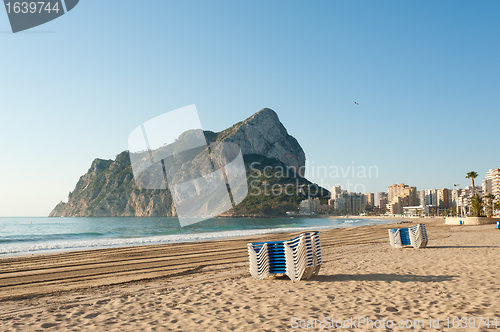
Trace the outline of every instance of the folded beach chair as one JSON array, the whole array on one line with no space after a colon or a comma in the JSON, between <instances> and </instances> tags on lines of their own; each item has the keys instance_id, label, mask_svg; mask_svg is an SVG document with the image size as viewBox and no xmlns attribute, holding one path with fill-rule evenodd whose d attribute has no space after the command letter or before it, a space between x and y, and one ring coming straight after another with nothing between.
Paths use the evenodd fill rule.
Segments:
<instances>
[{"instance_id":1,"label":"folded beach chair","mask_svg":"<svg viewBox=\"0 0 500 332\"><path fill-rule=\"evenodd\" d=\"M425 224L419 224L409 228L393 229L389 229L389 237L391 246L395 248L401 248L404 246L412 246L415 248L421 248L426 247L428 241L428 237L426 231Z\"/></svg>"},{"instance_id":2,"label":"folded beach chair","mask_svg":"<svg viewBox=\"0 0 500 332\"><path fill-rule=\"evenodd\" d=\"M322 262L319 232L303 233L296 237L288 241L275 241L251 243L247 245L249 254L250 272L253 278L259 280L263 279L270 274L286 274L293 282L303 279L307 279L314 275L318 274Z\"/></svg>"}]
</instances>

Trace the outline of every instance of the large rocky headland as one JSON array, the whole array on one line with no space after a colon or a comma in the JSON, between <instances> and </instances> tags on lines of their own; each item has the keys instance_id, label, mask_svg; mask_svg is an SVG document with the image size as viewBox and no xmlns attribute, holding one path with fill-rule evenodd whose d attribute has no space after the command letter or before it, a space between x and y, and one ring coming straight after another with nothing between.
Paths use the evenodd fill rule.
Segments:
<instances>
[{"instance_id":1,"label":"large rocky headland","mask_svg":"<svg viewBox=\"0 0 500 332\"><path fill-rule=\"evenodd\" d=\"M306 156L298 141L289 134L276 113L267 107L248 118L220 132L204 131L207 143L222 142L235 143L240 147L246 168L249 187L249 193L245 200L225 215L280 215L289 210L296 210L300 201L306 197L303 189L312 184L303 177L304 173ZM87 173L80 177L73 191L69 193L68 201L58 203L49 216L84 217L145 216L175 216L176 212L169 189L139 189L135 183L128 151L124 151L116 156L115 160L94 159ZM289 195L275 191L272 195L265 195L263 189L275 183L292 186L294 195ZM261 172L265 166L268 170L266 174L279 174L279 176L270 178ZM283 175L283 169L292 171Z\"/></svg>"}]
</instances>

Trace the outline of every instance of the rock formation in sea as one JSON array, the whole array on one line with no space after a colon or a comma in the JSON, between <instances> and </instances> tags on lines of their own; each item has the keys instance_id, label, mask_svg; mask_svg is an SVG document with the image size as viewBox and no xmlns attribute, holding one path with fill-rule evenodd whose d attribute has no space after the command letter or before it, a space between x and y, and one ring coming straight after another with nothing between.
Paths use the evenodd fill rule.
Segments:
<instances>
[{"instance_id":1,"label":"rock formation in sea","mask_svg":"<svg viewBox=\"0 0 500 332\"><path fill-rule=\"evenodd\" d=\"M75 187L68 197L68 202L61 202L51 211L50 216L96 217L113 216L175 216L175 208L172 202L172 197L168 189L139 189L135 183L128 151L124 151L116 156L115 160L94 159L87 173L80 178ZM302 188L311 183L303 178L306 157L303 150L295 138L289 134L274 111L268 108L264 108L247 119L236 124L229 128L218 133L208 131L204 132L207 143L228 142L238 144L241 149L248 176L255 180L259 175L257 168L261 169L267 165L273 168L290 169L290 176L275 180L279 182L286 182ZM244 212L257 214L274 209L295 208L303 197L299 195L292 197L265 197L261 195L253 195L238 205L238 213ZM253 189L266 184L266 180L256 184L254 183ZM251 163L256 161L258 166L250 167ZM197 167L195 159L192 166Z\"/></svg>"}]
</instances>

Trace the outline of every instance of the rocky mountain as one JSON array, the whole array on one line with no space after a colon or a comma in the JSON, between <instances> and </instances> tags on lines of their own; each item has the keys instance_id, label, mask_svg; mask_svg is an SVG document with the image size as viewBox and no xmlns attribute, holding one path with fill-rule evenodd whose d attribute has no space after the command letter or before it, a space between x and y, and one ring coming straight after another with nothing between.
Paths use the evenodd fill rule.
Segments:
<instances>
[{"instance_id":1,"label":"rocky mountain","mask_svg":"<svg viewBox=\"0 0 500 332\"><path fill-rule=\"evenodd\" d=\"M287 130L280 121L277 114L272 110L268 108L264 108L249 118L217 134L213 133L206 135L209 141L219 141L235 143L239 145L244 155L256 154L271 159L277 159L286 166L298 171L300 176L304 176L305 159L305 154L301 147L295 138L288 134Z\"/></svg>"},{"instance_id":2,"label":"rocky mountain","mask_svg":"<svg viewBox=\"0 0 500 332\"><path fill-rule=\"evenodd\" d=\"M267 214L273 210L294 209L304 194L303 189L311 183L303 178L305 163L305 154L296 139L289 134L273 110L264 108L247 119L219 133L208 131L203 132L208 144L221 142L236 143L241 149L249 182L249 194L245 200L228 213ZM169 189L139 189L135 182L128 151L124 151L113 160L95 159L87 173L80 178L74 189L68 196L68 202L61 202L51 211L50 216L93 216L175 216L175 209ZM263 195L262 190L271 183L288 184L290 188L294 187L298 195ZM262 170L267 165L271 175L281 170L280 175L274 180L263 176ZM202 164L197 164L194 157L192 168L203 168ZM288 170L283 176L283 169Z\"/></svg>"}]
</instances>

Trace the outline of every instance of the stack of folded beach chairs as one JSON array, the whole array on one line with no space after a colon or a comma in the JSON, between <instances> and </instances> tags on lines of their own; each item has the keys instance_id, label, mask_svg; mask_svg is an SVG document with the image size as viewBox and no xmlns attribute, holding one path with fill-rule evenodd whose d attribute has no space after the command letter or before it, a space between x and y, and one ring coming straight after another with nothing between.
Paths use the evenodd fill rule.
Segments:
<instances>
[{"instance_id":1,"label":"stack of folded beach chairs","mask_svg":"<svg viewBox=\"0 0 500 332\"><path fill-rule=\"evenodd\" d=\"M285 274L294 282L304 279L308 279L312 276L318 274L322 262L319 232L307 232L287 241L275 241L251 243L247 245L249 254L250 268L250 272L254 279L261 280L271 274Z\"/></svg>"},{"instance_id":2,"label":"stack of folded beach chairs","mask_svg":"<svg viewBox=\"0 0 500 332\"><path fill-rule=\"evenodd\" d=\"M412 246L415 248L421 248L426 247L428 240L426 229L424 224L419 224L409 228L389 229L389 233L390 243L392 247L397 248L401 248L404 246Z\"/></svg>"}]
</instances>

